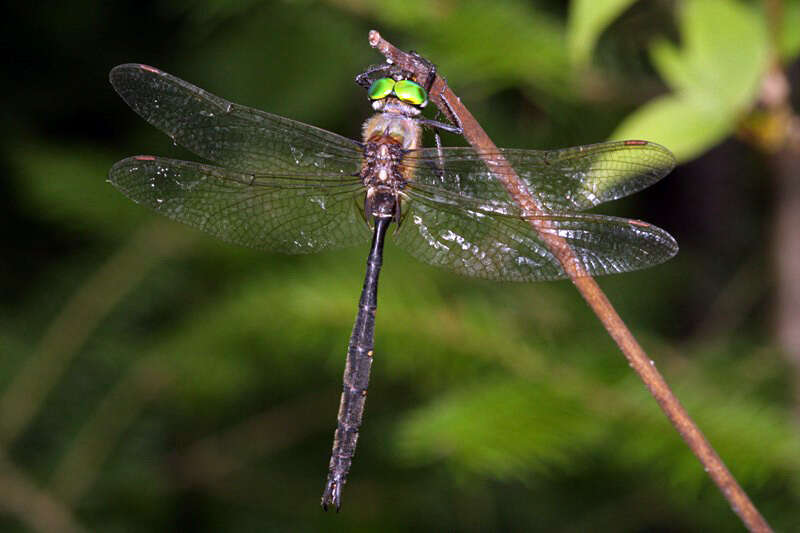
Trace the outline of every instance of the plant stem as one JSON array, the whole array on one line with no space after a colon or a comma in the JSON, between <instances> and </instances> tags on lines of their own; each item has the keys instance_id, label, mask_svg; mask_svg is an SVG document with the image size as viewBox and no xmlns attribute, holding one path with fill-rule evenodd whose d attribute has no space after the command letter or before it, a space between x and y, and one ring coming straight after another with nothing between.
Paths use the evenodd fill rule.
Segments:
<instances>
[{"instance_id":1,"label":"plant stem","mask_svg":"<svg viewBox=\"0 0 800 533\"><path fill-rule=\"evenodd\" d=\"M613 307L594 279L585 271L567 242L550 228L542 218L545 211L476 120L447 85L444 79L436 73L429 95L430 100L463 129L463 136L482 157L490 171L506 188L511 197L523 210L524 216L557 259L572 282L595 313L673 425L693 452L749 530L755 532L769 532L771 529L700 430L674 395L661 375ZM418 57L399 50L373 30L369 35L369 44L380 51L389 61L414 74L417 80L426 80L430 74L430 65Z\"/></svg>"}]
</instances>

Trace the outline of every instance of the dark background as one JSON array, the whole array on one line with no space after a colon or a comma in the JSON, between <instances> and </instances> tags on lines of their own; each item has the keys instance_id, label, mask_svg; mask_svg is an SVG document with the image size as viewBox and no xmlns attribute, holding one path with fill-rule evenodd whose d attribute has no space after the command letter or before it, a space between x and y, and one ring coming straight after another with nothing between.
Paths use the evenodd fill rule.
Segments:
<instances>
[{"instance_id":1,"label":"dark background","mask_svg":"<svg viewBox=\"0 0 800 533\"><path fill-rule=\"evenodd\" d=\"M71 525L89 531L180 531L355 530L740 531L742 526L569 282L511 285L465 279L424 266L387 244L377 321L376 356L364 424L340 514L322 513L319 506L336 418L345 350L363 277L366 249L288 257L235 248L156 216L126 199L104 180L113 162L139 152L193 158L143 121L120 100L106 80L113 65L129 62L149 63L230 100L356 137L370 110L353 76L382 57L366 44L373 27L401 48L416 50L432 60L499 146L550 148L603 141L630 112L667 91L648 59L647 46L654 37L680 42L677 2L644 2L624 12L600 37L590 70L571 69L565 50L566 5L559 2L412 2L381 6L374 2L43 2L10 5L3 15L3 121L0 127L0 530L55 530ZM778 531L799 529L797 368L776 330L783 287L775 265L783 249L773 227L781 198L774 180L775 157L733 132L695 157L682 157L677 171L644 192L595 211L647 220L671 232L682 247L676 259L653 269L599 280L611 300L753 500Z\"/></svg>"}]
</instances>

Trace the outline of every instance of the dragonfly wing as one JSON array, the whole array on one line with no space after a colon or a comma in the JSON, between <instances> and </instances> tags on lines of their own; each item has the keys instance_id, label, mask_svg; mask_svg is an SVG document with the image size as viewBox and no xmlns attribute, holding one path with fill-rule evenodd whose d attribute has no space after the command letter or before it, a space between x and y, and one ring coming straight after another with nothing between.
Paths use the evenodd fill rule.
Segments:
<instances>
[{"instance_id":1,"label":"dragonfly wing","mask_svg":"<svg viewBox=\"0 0 800 533\"><path fill-rule=\"evenodd\" d=\"M669 150L657 144L644 141L617 141L548 151L505 149L499 150L534 196L539 199L544 209L553 212L586 210L599 204L626 196L643 189L658 181L674 168L675 158ZM443 189L454 194L479 199L488 203L511 203L505 187L489 170L483 158L493 154L472 149L447 147L441 150L425 149L410 152L404 159L404 164L414 168L413 186L431 193ZM508 212L520 212L517 206L508 205Z\"/></svg>"},{"instance_id":2,"label":"dragonfly wing","mask_svg":"<svg viewBox=\"0 0 800 533\"><path fill-rule=\"evenodd\" d=\"M312 179L267 177L244 173L209 165L152 156L136 156L119 161L110 170L109 181L131 200L149 207L161 214L234 244L286 253L308 253L354 245L369 240L371 234L360 210L363 206L363 187L358 178L326 180L324 176Z\"/></svg>"},{"instance_id":3,"label":"dragonfly wing","mask_svg":"<svg viewBox=\"0 0 800 533\"><path fill-rule=\"evenodd\" d=\"M169 74L149 66L138 64L123 64L112 69L109 76L111 84L129 106L151 124L170 136L174 142L209 160L227 168L259 174L286 175L314 175L318 173L352 175L360 171L361 159L360 144L355 141L321 129L282 117L230 102Z\"/></svg>"},{"instance_id":4,"label":"dragonfly wing","mask_svg":"<svg viewBox=\"0 0 800 533\"><path fill-rule=\"evenodd\" d=\"M472 209L457 208L452 205L433 202L426 198L413 196L407 204L401 226L393 236L397 245L425 263L444 268L465 276L502 281L533 281L563 279L567 277L559 262L547 248L529 222L518 217ZM597 215L575 214L550 214L534 219L563 238L571 247L586 273L593 276L631 271L662 263L676 254L678 249L676 241L664 230L641 221Z\"/></svg>"}]
</instances>

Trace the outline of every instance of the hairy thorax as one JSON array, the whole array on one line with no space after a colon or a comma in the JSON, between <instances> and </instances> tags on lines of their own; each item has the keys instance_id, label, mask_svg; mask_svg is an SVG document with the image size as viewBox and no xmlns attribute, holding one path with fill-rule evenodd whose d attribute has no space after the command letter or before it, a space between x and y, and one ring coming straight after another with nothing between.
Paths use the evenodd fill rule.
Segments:
<instances>
[{"instance_id":1,"label":"hairy thorax","mask_svg":"<svg viewBox=\"0 0 800 533\"><path fill-rule=\"evenodd\" d=\"M402 192L411 177L411 169L403 165L403 158L408 150L419 148L421 141L421 128L415 119L392 106L386 105L383 110L366 121L363 127L364 145L364 160L361 173L362 180L367 189L365 212L366 216L398 216Z\"/></svg>"}]
</instances>

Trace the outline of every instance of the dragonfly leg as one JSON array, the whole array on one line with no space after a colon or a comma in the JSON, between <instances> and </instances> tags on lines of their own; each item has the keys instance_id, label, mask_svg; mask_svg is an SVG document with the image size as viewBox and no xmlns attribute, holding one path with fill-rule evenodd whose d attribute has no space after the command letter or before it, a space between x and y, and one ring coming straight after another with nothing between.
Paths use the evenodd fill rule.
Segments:
<instances>
[{"instance_id":1,"label":"dragonfly leg","mask_svg":"<svg viewBox=\"0 0 800 533\"><path fill-rule=\"evenodd\" d=\"M435 64L413 51L408 52L420 63L427 69L427 76L424 84L422 84L429 96L438 74ZM450 126L448 128L442 128L437 125L441 129L460 135L463 133L462 129L462 125L457 115L446 100L442 99L447 109L444 113L447 117L456 127ZM439 75L444 82L442 87L447 88L446 80ZM441 122L436 124L442 124Z\"/></svg>"},{"instance_id":2,"label":"dragonfly leg","mask_svg":"<svg viewBox=\"0 0 800 533\"><path fill-rule=\"evenodd\" d=\"M400 194L396 194L395 197L394 215L392 220L396 223L396 227L399 229L402 219L401 202L401 198Z\"/></svg>"},{"instance_id":3,"label":"dragonfly leg","mask_svg":"<svg viewBox=\"0 0 800 533\"><path fill-rule=\"evenodd\" d=\"M442 148L442 144L440 136L438 131L434 131L434 135L437 153L438 159L436 165L435 172L440 182L444 183L444 156Z\"/></svg>"},{"instance_id":4,"label":"dragonfly leg","mask_svg":"<svg viewBox=\"0 0 800 533\"><path fill-rule=\"evenodd\" d=\"M418 118L417 121L423 126L437 129L449 132L458 135L460 135L464 132L460 126L425 118Z\"/></svg>"},{"instance_id":5,"label":"dragonfly leg","mask_svg":"<svg viewBox=\"0 0 800 533\"><path fill-rule=\"evenodd\" d=\"M368 66L366 70L355 77L355 82L360 86L366 89L368 89L374 80L373 75L377 73L384 75L390 74L396 67L387 63Z\"/></svg>"},{"instance_id":6,"label":"dragonfly leg","mask_svg":"<svg viewBox=\"0 0 800 533\"><path fill-rule=\"evenodd\" d=\"M361 87L368 89L374 81L380 77L392 77L396 79L413 79L413 73L403 69L396 65L385 63L368 66L366 70L356 76L354 81ZM429 87L435 78L435 66L417 54L413 54L420 60L433 69L433 74L427 76L423 87ZM430 90L426 88L426 91Z\"/></svg>"},{"instance_id":7,"label":"dragonfly leg","mask_svg":"<svg viewBox=\"0 0 800 533\"><path fill-rule=\"evenodd\" d=\"M442 130L459 135L462 134L461 128L447 123L422 118L417 121L424 126L431 127L434 131L434 136L438 159L434 171L442 182L444 179L444 157L441 139L438 130Z\"/></svg>"},{"instance_id":8,"label":"dragonfly leg","mask_svg":"<svg viewBox=\"0 0 800 533\"><path fill-rule=\"evenodd\" d=\"M437 74L437 69L434 63L433 63L414 51L410 51L409 54L413 56L417 60L425 66L427 70L427 74L425 82L421 84L429 94Z\"/></svg>"},{"instance_id":9,"label":"dragonfly leg","mask_svg":"<svg viewBox=\"0 0 800 533\"><path fill-rule=\"evenodd\" d=\"M366 70L355 77L355 82L360 86L366 89L368 89L375 80L381 77L390 77L408 79L412 78L412 73L405 70L395 65L384 63L384 64L370 65Z\"/></svg>"}]
</instances>

